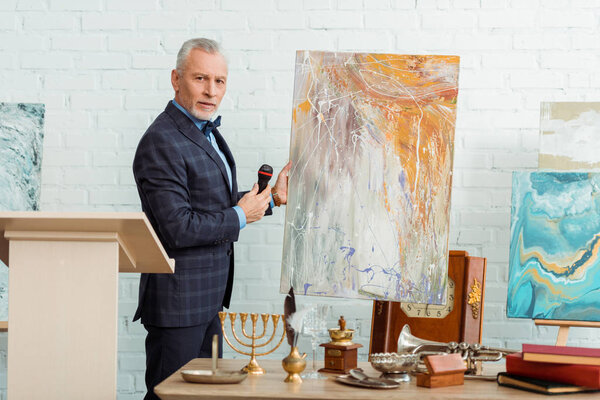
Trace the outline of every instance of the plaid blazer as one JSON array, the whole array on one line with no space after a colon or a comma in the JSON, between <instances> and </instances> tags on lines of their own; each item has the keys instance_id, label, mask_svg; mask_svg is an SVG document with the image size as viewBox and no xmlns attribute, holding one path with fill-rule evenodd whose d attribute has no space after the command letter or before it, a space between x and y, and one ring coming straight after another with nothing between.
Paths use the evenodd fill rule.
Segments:
<instances>
[{"instance_id":1,"label":"plaid blazer","mask_svg":"<svg viewBox=\"0 0 600 400\"><path fill-rule=\"evenodd\" d=\"M231 168L232 179L230 191L227 173L221 158L203 134L186 115L169 102L166 108L149 127L139 142L133 164L133 171L143 210L156 232L168 255L176 261L174 274L142 274L139 289L139 301L134 321L140 318L143 324L164 327L183 327L206 323L224 306L229 307L234 273L233 241L237 241L240 229L238 216L233 208L244 193L238 193L235 163L231 152L224 139L215 128L213 133Z\"/></svg>"}]
</instances>

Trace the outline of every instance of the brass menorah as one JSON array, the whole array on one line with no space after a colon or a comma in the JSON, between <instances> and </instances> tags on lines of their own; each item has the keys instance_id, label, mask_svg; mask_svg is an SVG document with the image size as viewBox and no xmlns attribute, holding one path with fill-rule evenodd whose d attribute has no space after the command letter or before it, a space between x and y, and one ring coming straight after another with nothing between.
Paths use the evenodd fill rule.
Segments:
<instances>
[{"instance_id":1,"label":"brass menorah","mask_svg":"<svg viewBox=\"0 0 600 400\"><path fill-rule=\"evenodd\" d=\"M256 360L256 356L262 356L270 354L279 347L285 337L285 322L282 331L282 336L278 344L268 351L261 353L256 353L256 349L263 347L272 342L275 336L280 317L283 322L283 315L275 314L260 314L263 324L263 329L262 334L257 336L256 331L256 327L258 319L258 314L254 313L249 314L252 324L252 334L248 335L246 331L246 322L248 317L248 313L239 313L241 322L241 331L244 338L251 339L251 343L248 343L239 338L235 328L235 324L237 313L233 313L219 312L219 317L221 324L224 337L228 345L240 354L251 356L251 360L242 370L249 374L258 375L264 374L265 370L261 367ZM228 314L231 322L231 329L234 339L241 345L250 348L250 353L239 349L231 343L226 333L225 326L225 319ZM271 316L273 324L273 331L269 339L257 345L256 341L264 338L267 330L269 315Z\"/></svg>"}]
</instances>

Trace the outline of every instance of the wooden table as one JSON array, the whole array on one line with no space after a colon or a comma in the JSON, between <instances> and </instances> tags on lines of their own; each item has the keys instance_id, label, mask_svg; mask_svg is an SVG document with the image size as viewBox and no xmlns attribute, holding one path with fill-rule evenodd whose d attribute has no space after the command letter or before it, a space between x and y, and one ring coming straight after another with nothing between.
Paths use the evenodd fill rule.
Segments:
<instances>
[{"instance_id":1,"label":"wooden table","mask_svg":"<svg viewBox=\"0 0 600 400\"><path fill-rule=\"evenodd\" d=\"M427 400L443 400L470 399L474 400L509 399L541 399L544 395L499 386L495 381L477 381L465 379L465 385L432 389L417 387L413 377L410 382L396 389L368 389L340 384L334 381L335 374L325 380L306 380L301 384L290 384L282 382L286 375L279 360L259 360L259 364L268 372L261 376L250 376L239 384L198 384L185 382L178 371L165 380L155 388L155 393L163 400L220 399L308 399L315 400L348 399L352 400L361 399L375 400L379 399L400 398ZM248 360L228 360L219 360L219 370L238 370L245 365ZM193 359L181 369L211 369L211 359ZM380 375L366 362L362 362L358 364L368 374L373 377ZM590 394L570 394L568 400L590 398ZM495 373L502 369L501 365L490 364Z\"/></svg>"}]
</instances>

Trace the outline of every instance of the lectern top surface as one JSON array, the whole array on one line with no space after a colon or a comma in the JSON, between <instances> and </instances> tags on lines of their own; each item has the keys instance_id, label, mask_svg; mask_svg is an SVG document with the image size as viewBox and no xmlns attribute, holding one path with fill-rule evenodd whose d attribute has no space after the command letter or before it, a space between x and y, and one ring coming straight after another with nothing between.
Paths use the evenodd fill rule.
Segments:
<instances>
[{"instance_id":1,"label":"lectern top surface","mask_svg":"<svg viewBox=\"0 0 600 400\"><path fill-rule=\"evenodd\" d=\"M62 237L66 234L73 240L81 240L77 235L85 236L94 233L101 233L116 234L120 245L120 251L123 261L127 258L129 262L120 262L120 272L139 272L172 273L174 269L174 261L169 258L147 218L143 212L53 212L18 211L14 212L0 212L0 260L8 261L8 240L5 236L7 231L16 232L42 232L48 235L56 234L57 238ZM58 240L49 238L48 240Z\"/></svg>"}]
</instances>

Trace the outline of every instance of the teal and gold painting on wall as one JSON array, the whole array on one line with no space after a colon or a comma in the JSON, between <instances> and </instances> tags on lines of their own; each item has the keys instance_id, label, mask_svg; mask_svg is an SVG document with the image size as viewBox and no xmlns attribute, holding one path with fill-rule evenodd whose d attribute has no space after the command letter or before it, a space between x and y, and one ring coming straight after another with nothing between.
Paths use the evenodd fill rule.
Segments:
<instances>
[{"instance_id":1,"label":"teal and gold painting on wall","mask_svg":"<svg viewBox=\"0 0 600 400\"><path fill-rule=\"evenodd\" d=\"M514 172L513 177L510 260L507 304L507 316L521 318L590 321L600 321L600 173L574 172Z\"/></svg>"}]
</instances>

